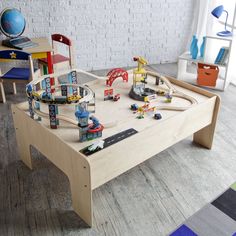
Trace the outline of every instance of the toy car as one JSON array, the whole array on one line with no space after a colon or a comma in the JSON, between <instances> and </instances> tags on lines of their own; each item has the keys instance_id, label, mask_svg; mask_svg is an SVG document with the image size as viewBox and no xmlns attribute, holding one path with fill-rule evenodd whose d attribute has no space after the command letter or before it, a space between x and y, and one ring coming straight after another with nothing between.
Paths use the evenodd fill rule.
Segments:
<instances>
[{"instance_id":1,"label":"toy car","mask_svg":"<svg viewBox=\"0 0 236 236\"><path fill-rule=\"evenodd\" d=\"M137 111L138 109L138 105L136 104L132 104L130 108L132 111Z\"/></svg>"},{"instance_id":2,"label":"toy car","mask_svg":"<svg viewBox=\"0 0 236 236\"><path fill-rule=\"evenodd\" d=\"M118 101L120 98L120 94L116 94L113 98L113 101Z\"/></svg>"},{"instance_id":3,"label":"toy car","mask_svg":"<svg viewBox=\"0 0 236 236\"><path fill-rule=\"evenodd\" d=\"M104 145L105 141L101 140L94 142L90 147L89 145L88 149L91 153L92 152L96 150L103 149L104 147Z\"/></svg>"},{"instance_id":4,"label":"toy car","mask_svg":"<svg viewBox=\"0 0 236 236\"><path fill-rule=\"evenodd\" d=\"M154 119L158 120L162 119L162 117L160 113L155 113L154 115Z\"/></svg>"},{"instance_id":5,"label":"toy car","mask_svg":"<svg viewBox=\"0 0 236 236\"><path fill-rule=\"evenodd\" d=\"M74 102L78 102L81 98L81 96L77 95L72 95L68 97L67 98L68 103Z\"/></svg>"}]
</instances>

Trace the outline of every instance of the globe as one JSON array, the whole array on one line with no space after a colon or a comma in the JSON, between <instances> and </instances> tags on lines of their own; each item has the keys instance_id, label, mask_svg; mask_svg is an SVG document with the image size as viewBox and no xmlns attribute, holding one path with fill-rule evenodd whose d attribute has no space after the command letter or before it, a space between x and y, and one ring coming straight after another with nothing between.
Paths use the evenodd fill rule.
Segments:
<instances>
[{"instance_id":1,"label":"globe","mask_svg":"<svg viewBox=\"0 0 236 236\"><path fill-rule=\"evenodd\" d=\"M8 37L13 38L20 36L24 31L26 23L26 22L23 16L20 11L14 8L7 8L2 11L0 15L0 29L2 33Z\"/></svg>"}]
</instances>

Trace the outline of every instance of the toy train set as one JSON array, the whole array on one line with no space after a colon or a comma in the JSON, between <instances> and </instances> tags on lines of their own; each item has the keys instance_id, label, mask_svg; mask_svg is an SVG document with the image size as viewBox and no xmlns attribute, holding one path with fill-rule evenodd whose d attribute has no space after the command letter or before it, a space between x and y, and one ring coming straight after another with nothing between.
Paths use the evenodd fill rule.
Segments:
<instances>
[{"instance_id":1,"label":"toy train set","mask_svg":"<svg viewBox=\"0 0 236 236\"><path fill-rule=\"evenodd\" d=\"M100 124L99 120L95 116L90 114L95 113L96 102L95 93L89 86L80 84L79 84L77 77L79 72L100 80L104 80L104 102L107 100L112 100L117 103L121 98L120 93L113 95L114 89L110 87L117 78L122 78L124 83L133 78L133 82L130 90L128 94L131 99L145 103L142 105L132 104L130 108L134 114L138 114L137 118L139 119L144 118L146 113L151 113L153 118L157 120L161 119L162 115L156 111L163 110L183 111L187 109L191 106L197 104L197 102L194 98L176 90L176 88L171 84L167 78L158 73L146 69L147 61L141 57L135 57L134 60L138 63L138 67L132 70L128 71L121 68L116 68L112 70L104 77L95 75L91 73L76 69L65 71L60 73L42 76L30 82L26 87L26 91L28 98L30 116L33 118L37 115L39 120L42 118L49 118L51 129L57 129L60 120L65 121L77 126L79 130L79 141L82 142L102 137L103 128L106 128L104 124ZM159 96L164 97L166 103L171 103L173 98L176 97L187 100L190 104L190 106L182 107L168 105L153 105ZM61 106L70 106L70 105L75 107L75 116L77 121L70 118L65 115L60 115L59 112ZM150 88L147 81L147 77L154 78L157 89ZM46 104L48 107L48 113L41 110L41 105ZM160 83L164 84L165 88L159 86Z\"/></svg>"},{"instance_id":2,"label":"toy train set","mask_svg":"<svg viewBox=\"0 0 236 236\"><path fill-rule=\"evenodd\" d=\"M46 94L45 92L41 95L40 95L36 92L33 91L32 94L33 99L37 101L40 101L44 103L57 104L65 104L78 103L81 98L81 96L77 95L66 96L60 95L62 96L54 96L50 94Z\"/></svg>"}]
</instances>

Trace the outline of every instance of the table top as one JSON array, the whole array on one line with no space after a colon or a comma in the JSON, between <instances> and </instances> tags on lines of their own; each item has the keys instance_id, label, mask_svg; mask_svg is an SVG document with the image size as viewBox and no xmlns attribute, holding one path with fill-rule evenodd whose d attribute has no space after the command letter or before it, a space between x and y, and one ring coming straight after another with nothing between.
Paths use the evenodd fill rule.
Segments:
<instances>
[{"instance_id":1,"label":"table top","mask_svg":"<svg viewBox=\"0 0 236 236\"><path fill-rule=\"evenodd\" d=\"M32 38L31 41L39 44L37 45L39 46L31 47L33 48L28 48L24 49L24 51L32 54L37 53L45 52L49 52L52 51L52 48L50 44L48 39L45 37L41 37L37 38ZM5 47L7 46L0 45L0 50L16 50L15 48Z\"/></svg>"},{"instance_id":2,"label":"table top","mask_svg":"<svg viewBox=\"0 0 236 236\"><path fill-rule=\"evenodd\" d=\"M97 117L102 124L110 124L115 122L115 126L104 129L102 139L106 138L125 130L133 128L139 132L149 129L158 125L162 125L162 122L168 119L185 113L185 111L178 111L162 110L158 111L162 116L162 120L154 120L151 114L146 114L144 119L137 119L137 114L134 114L130 109L130 105L136 103L139 105L143 105L145 103L131 99L128 94L131 87L131 83L125 83L119 80L115 81L113 84L114 94L120 93L121 97L119 101L115 102L111 100L104 101L104 89L107 89L105 80L96 80L86 84L96 93L96 111L94 115ZM53 133L77 151L95 142L95 140L84 142L83 143L79 142L79 129L74 125L61 121L58 129L54 130L50 129L49 123L48 119L43 118L39 123L47 129L48 131ZM197 100L199 105L211 98L211 93L195 87L191 85L186 85L186 88L178 85L173 85L179 91L191 96ZM158 96L158 100L153 106L163 105L172 106L186 106L190 105L189 101L176 97L173 98L172 103L165 103L165 97ZM63 115L75 120L74 111L75 113L75 104L58 105L59 115ZM42 102L41 104L40 110L44 112L48 112L48 106ZM154 80L151 80L148 87L155 88L156 86ZM28 105L25 101L25 104L20 104L18 108L27 109ZM178 81L178 84L184 83L186 83ZM165 88L165 84L160 86ZM188 89L189 88L195 88L194 90Z\"/></svg>"}]
</instances>

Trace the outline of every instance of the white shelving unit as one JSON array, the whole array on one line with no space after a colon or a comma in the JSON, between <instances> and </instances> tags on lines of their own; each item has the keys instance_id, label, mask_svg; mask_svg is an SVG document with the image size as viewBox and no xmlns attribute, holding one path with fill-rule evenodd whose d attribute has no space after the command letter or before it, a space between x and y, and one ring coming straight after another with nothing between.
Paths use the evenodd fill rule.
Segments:
<instances>
[{"instance_id":1,"label":"white shelving unit","mask_svg":"<svg viewBox=\"0 0 236 236\"><path fill-rule=\"evenodd\" d=\"M204 53L203 58L192 59L190 53L191 52L186 52L179 56L178 61L178 73L177 78L195 85L197 85L197 63L203 63L218 66L219 68L219 74L216 85L215 87L207 87L210 88L215 89L223 91L225 90L234 77L236 77L236 52L235 41L234 37L229 37L225 38L216 36L206 36L206 40L205 49ZM227 63L224 65L213 64L221 47L225 46L229 48L229 54Z\"/></svg>"}]
</instances>

